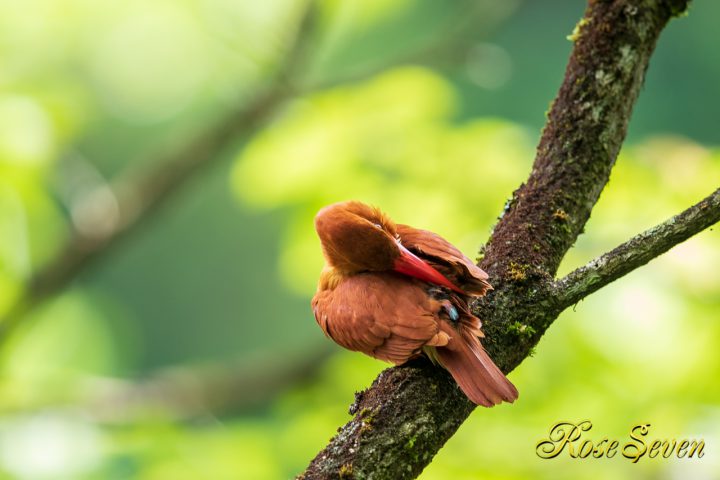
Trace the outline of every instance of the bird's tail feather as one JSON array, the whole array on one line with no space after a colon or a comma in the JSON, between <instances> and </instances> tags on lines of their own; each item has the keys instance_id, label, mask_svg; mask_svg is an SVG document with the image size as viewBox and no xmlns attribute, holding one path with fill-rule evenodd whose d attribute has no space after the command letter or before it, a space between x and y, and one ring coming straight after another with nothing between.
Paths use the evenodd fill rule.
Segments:
<instances>
[{"instance_id":1,"label":"bird's tail feather","mask_svg":"<svg viewBox=\"0 0 720 480\"><path fill-rule=\"evenodd\" d=\"M518 398L518 391L499 369L482 347L477 337L471 334L455 332L453 340L445 347L437 347L435 354L440 364L449 371L461 389L471 401L479 405L490 407L505 401L512 402Z\"/></svg>"}]
</instances>

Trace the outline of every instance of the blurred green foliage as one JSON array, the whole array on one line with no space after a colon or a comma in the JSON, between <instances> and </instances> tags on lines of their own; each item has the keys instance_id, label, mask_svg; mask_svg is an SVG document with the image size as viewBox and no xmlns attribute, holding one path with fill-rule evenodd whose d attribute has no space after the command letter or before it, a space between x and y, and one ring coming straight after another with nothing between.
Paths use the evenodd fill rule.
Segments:
<instances>
[{"instance_id":1,"label":"blurred green foliage","mask_svg":"<svg viewBox=\"0 0 720 480\"><path fill-rule=\"evenodd\" d=\"M226 387L240 363L253 370L275 370L330 346L313 321L308 304L322 260L311 222L319 206L351 197L382 206L394 219L439 232L472 256L487 237L507 197L527 177L544 112L560 82L570 44L565 39L582 12L583 2L479 2L481 29L465 40L473 47L458 59L426 57L429 66L403 66L291 101L270 126L202 174L165 209L50 302L34 310L0 353L0 479L276 479L296 475L346 419L353 392L367 386L385 364L339 350L315 370L289 377L280 395L244 405L240 399L269 387L261 383ZM152 161L152 152L179 143L255 93L280 58L303 4L289 0L262 2L214 0L132 2L72 0L0 2L0 313L10 308L32 274L60 251L74 225L78 200L123 171ZM719 478L720 325L716 322L720 301L720 244L717 230L703 233L562 314L538 346L537 353L510 375L522 394L518 403L475 412L420 478ZM672 23L660 43L630 130L630 140L586 229L561 266L563 274L700 199L719 185L720 163L716 89L720 74L713 22L720 18L720 5L699 1L689 17ZM340 2L322 1L322 34L307 77L320 83L390 62L417 46L444 41L448 25L463 17L468 3L396 0ZM649 421L654 438L704 437L708 448L702 461L647 460L634 465L622 459L540 461L533 449L555 421L592 419L591 437L627 438L630 426Z\"/></svg>"},{"instance_id":2,"label":"blurred green foliage","mask_svg":"<svg viewBox=\"0 0 720 480\"><path fill-rule=\"evenodd\" d=\"M417 67L390 71L359 86L342 88L312 96L295 107L266 134L261 135L244 150L234 172L234 186L242 199L260 207L298 206L282 248L283 272L289 286L299 288L301 293L312 294L322 260L313 231L313 215L323 205L349 198L361 199L380 206L392 216L409 224L422 225L451 238L467 251L476 250L497 212L498 201L516 185L520 173L531 166L532 148L527 132L508 122L488 118L454 126L450 121L455 109L456 99L448 83L429 71ZM479 178L479 185L467 185L467 178ZM468 208L476 212L467 216Z\"/></svg>"}]
</instances>

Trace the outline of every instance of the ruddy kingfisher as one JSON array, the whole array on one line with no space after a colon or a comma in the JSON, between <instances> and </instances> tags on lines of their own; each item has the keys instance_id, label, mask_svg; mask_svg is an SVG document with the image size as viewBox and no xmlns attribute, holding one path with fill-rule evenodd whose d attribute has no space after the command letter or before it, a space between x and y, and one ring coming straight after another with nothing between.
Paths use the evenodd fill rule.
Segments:
<instances>
[{"instance_id":1,"label":"ruddy kingfisher","mask_svg":"<svg viewBox=\"0 0 720 480\"><path fill-rule=\"evenodd\" d=\"M312 304L315 319L326 335L343 347L398 365L423 354L449 371L466 396L476 404L488 407L504 402L514 402L519 393L483 349L479 339L483 337L480 320L470 312L469 302L492 289L487 274L450 243L435 233L395 223L380 210L357 201L348 201L325 206L315 217L315 227L321 242L325 263Z\"/></svg>"}]
</instances>

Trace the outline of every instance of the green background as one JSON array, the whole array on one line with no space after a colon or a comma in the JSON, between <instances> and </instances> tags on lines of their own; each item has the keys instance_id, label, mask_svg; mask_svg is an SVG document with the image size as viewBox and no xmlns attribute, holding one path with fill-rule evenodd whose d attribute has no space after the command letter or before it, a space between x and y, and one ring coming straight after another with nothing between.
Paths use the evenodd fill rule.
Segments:
<instances>
[{"instance_id":1,"label":"green background","mask_svg":"<svg viewBox=\"0 0 720 480\"><path fill-rule=\"evenodd\" d=\"M293 80L305 85L334 84L290 100L259 134L237 142L150 218L49 301L35 308L0 351L0 479L276 479L297 475L347 418L354 391L365 388L386 364L342 350L323 337L308 306L322 261L311 221L316 210L329 202L352 198L380 205L396 220L439 232L473 257L487 238L506 199L528 174L548 106L560 84L572 43L566 39L583 13L584 1L471 2L392 0L324 1L307 63ZM304 9L302 1L167 0L163 1L0 0L0 313L10 308L32 274L57 255L72 230L76 205L88 191L106 192L97 201L114 201L106 184L122 172L148 166L159 151L180 147L229 111L252 100L270 80ZM525 478L720 478L720 359L720 244L717 228L701 234L565 312L542 339L535 354L509 376L521 392L516 404L475 411L420 477L424 479ZM565 273L704 197L720 184L720 54L717 48L720 3L698 0L687 17L672 20L658 43L618 164L584 232L560 268ZM589 438L627 440L631 426L651 422L650 438L704 438L707 447L703 459L570 459L540 460L533 450L555 422L592 420Z\"/></svg>"}]
</instances>

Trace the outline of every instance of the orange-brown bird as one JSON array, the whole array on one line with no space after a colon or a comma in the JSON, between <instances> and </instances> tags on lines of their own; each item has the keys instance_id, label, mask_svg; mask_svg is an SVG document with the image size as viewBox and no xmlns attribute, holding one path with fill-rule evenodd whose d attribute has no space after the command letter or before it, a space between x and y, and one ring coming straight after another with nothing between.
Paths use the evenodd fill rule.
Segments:
<instances>
[{"instance_id":1,"label":"orange-brown bird","mask_svg":"<svg viewBox=\"0 0 720 480\"><path fill-rule=\"evenodd\" d=\"M423 353L449 371L459 386L472 402L489 407L505 401L512 402L519 396L517 390L494 363L482 347L479 338L483 337L480 320L471 313L468 302L491 289L487 274L451 244L435 233L395 223L380 210L356 201L348 201L330 205L320 210L315 219L315 227L321 242L326 264L321 274L317 291L312 301L315 318L326 335L345 348L362 352L375 358L399 365Z\"/></svg>"}]
</instances>

